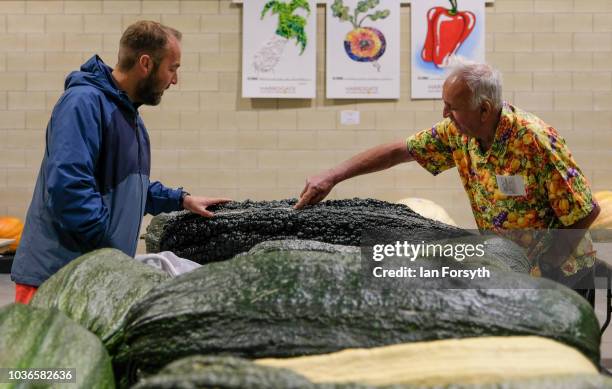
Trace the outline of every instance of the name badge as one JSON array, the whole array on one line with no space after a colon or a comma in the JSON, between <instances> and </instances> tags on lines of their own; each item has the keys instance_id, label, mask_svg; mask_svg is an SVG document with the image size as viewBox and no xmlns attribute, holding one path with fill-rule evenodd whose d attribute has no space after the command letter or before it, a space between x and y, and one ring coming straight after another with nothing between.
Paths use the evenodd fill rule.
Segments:
<instances>
[{"instance_id":1,"label":"name badge","mask_svg":"<svg viewBox=\"0 0 612 389\"><path fill-rule=\"evenodd\" d=\"M503 194L507 196L526 196L525 183L523 177L519 175L510 176L496 175L496 179L498 187Z\"/></svg>"}]
</instances>

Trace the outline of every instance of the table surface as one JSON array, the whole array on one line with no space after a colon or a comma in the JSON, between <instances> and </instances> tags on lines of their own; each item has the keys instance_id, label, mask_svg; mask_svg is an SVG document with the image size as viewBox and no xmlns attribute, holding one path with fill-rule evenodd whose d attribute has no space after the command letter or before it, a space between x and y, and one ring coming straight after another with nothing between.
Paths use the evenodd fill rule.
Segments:
<instances>
[{"instance_id":1,"label":"table surface","mask_svg":"<svg viewBox=\"0 0 612 389\"><path fill-rule=\"evenodd\" d=\"M8 251L8 246L14 242L16 240L12 239L0 239L0 253L2 253Z\"/></svg>"}]
</instances>

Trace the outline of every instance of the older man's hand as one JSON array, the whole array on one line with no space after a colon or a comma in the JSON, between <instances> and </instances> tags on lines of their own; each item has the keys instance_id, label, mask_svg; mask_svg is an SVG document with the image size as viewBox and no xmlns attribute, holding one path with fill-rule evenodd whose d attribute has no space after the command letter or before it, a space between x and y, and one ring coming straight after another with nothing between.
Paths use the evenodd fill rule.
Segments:
<instances>
[{"instance_id":1,"label":"older man's hand","mask_svg":"<svg viewBox=\"0 0 612 389\"><path fill-rule=\"evenodd\" d=\"M231 199L225 198L214 198L202 197L198 196L186 195L183 201L183 208L190 211L198 214L205 217L213 217L214 215L211 211L207 210L207 207L232 201Z\"/></svg>"},{"instance_id":2,"label":"older man's hand","mask_svg":"<svg viewBox=\"0 0 612 389\"><path fill-rule=\"evenodd\" d=\"M333 178L334 177L333 172L330 171L311 177L306 180L306 184L300 195L300 198L294 207L294 209L300 209L307 205L312 205L317 203L324 199L334 187L336 183Z\"/></svg>"}]
</instances>

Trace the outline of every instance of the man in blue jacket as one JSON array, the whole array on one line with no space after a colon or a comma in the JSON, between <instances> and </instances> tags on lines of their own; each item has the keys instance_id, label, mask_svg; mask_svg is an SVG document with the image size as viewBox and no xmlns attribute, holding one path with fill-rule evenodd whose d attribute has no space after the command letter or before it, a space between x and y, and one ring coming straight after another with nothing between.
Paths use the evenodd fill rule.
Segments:
<instances>
[{"instance_id":1,"label":"man in blue jacket","mask_svg":"<svg viewBox=\"0 0 612 389\"><path fill-rule=\"evenodd\" d=\"M46 149L29 209L21 242L14 259L11 277L16 284L16 301L27 304L38 286L70 261L86 252L103 247L116 248L131 256L135 255L143 215L186 209L207 217L213 216L206 207L230 200L192 196L183 190L167 188L159 182L150 182L150 144L148 134L138 110L140 105L159 105L164 91L176 83L181 54L180 46L181 32L152 21L139 21L127 28L121 39L117 67L113 70L96 55L67 77L64 92L54 108L46 132Z\"/></svg>"}]
</instances>

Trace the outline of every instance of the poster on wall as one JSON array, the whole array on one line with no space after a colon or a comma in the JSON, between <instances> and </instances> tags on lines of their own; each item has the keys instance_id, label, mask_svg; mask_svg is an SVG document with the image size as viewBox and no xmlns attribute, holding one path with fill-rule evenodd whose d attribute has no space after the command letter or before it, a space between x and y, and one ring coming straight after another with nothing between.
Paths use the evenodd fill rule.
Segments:
<instances>
[{"instance_id":1,"label":"poster on wall","mask_svg":"<svg viewBox=\"0 0 612 389\"><path fill-rule=\"evenodd\" d=\"M413 99L440 99L442 95L442 88L446 73L445 66L450 58L454 55L459 56L471 61L480 62L485 62L485 37L484 33L485 9L485 0L431 0L427 1L411 1L411 47L412 75L411 82L412 88L411 95Z\"/></svg>"},{"instance_id":2,"label":"poster on wall","mask_svg":"<svg viewBox=\"0 0 612 389\"><path fill-rule=\"evenodd\" d=\"M242 65L242 96L246 98L314 98L316 94L316 0L251 0L243 2L243 42Z\"/></svg>"},{"instance_id":3,"label":"poster on wall","mask_svg":"<svg viewBox=\"0 0 612 389\"><path fill-rule=\"evenodd\" d=\"M329 0L327 5L326 26L326 97L338 99L399 99L400 92L400 2L396 0Z\"/></svg>"}]
</instances>

